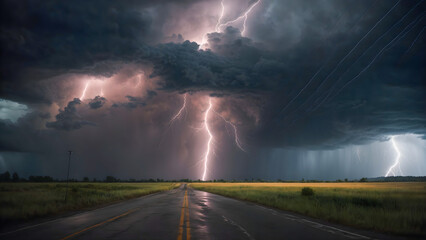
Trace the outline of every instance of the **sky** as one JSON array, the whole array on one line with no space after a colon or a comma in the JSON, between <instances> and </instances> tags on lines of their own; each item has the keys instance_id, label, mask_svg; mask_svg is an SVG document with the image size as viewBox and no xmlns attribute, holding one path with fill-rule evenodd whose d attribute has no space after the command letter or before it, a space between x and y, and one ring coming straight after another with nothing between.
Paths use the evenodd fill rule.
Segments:
<instances>
[{"instance_id":1,"label":"sky","mask_svg":"<svg viewBox=\"0 0 426 240\"><path fill-rule=\"evenodd\" d=\"M166 179L242 179L293 180L307 179L328 180L386 176L426 176L426 138L425 15L426 3L422 0L297 0L111 1L1 1L1 27L0 152L0 171L18 172L21 176L48 175L60 179L66 178L68 151L72 149L70 177L80 179L84 177L103 179L108 175L123 179L161 178Z\"/></svg>"}]
</instances>

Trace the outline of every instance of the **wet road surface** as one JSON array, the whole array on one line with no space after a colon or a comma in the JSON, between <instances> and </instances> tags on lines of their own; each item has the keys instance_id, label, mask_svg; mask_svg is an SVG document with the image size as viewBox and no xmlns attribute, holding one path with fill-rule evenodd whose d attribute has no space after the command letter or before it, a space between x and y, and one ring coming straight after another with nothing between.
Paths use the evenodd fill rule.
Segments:
<instances>
[{"instance_id":1,"label":"wet road surface","mask_svg":"<svg viewBox=\"0 0 426 240\"><path fill-rule=\"evenodd\" d=\"M41 223L0 232L0 239L179 239L218 239L222 240L231 239L339 239L395 239L397 238L371 232L352 229L347 227L332 225L323 221L309 218L303 216L232 199L217 195L192 189L183 185L176 189L122 202L105 207Z\"/></svg>"}]
</instances>

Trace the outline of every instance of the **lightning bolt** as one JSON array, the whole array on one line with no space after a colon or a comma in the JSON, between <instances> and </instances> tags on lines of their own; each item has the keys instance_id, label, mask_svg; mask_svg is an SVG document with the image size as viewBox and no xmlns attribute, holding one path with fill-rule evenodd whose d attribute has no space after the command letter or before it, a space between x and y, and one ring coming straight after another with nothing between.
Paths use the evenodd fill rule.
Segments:
<instances>
[{"instance_id":1,"label":"lightning bolt","mask_svg":"<svg viewBox=\"0 0 426 240\"><path fill-rule=\"evenodd\" d=\"M391 139L392 144L394 149L397 154L395 161L395 162L388 170L385 176L386 178L392 172L393 175L395 176L394 168L398 165L400 172L403 176L403 174L400 167L400 161L401 154L399 150L395 141L395 137L394 135Z\"/></svg>"},{"instance_id":2,"label":"lightning bolt","mask_svg":"<svg viewBox=\"0 0 426 240\"><path fill-rule=\"evenodd\" d=\"M239 20L244 19L243 22L243 30L241 31L241 35L243 36L245 32L246 28L246 23L249 14L252 10L261 0L258 0L247 9L243 14L232 20L228 21L224 23L221 23L224 16L225 10L224 0L221 0L221 12L220 14L214 30L216 32L221 32L221 28L223 28L223 27L239 21ZM202 38L201 42L199 46L199 50L203 49L208 46L207 45L207 38L206 40L207 33L205 33Z\"/></svg>"},{"instance_id":3,"label":"lightning bolt","mask_svg":"<svg viewBox=\"0 0 426 240\"><path fill-rule=\"evenodd\" d=\"M215 27L215 31L218 32L220 31L220 27L222 19L224 15L225 8L224 5L223 0L221 2L221 13L219 18Z\"/></svg>"},{"instance_id":4,"label":"lightning bolt","mask_svg":"<svg viewBox=\"0 0 426 240\"><path fill-rule=\"evenodd\" d=\"M81 96L79 99L82 100L85 98L85 95L90 82L91 81L87 81L85 87Z\"/></svg>"},{"instance_id":5,"label":"lightning bolt","mask_svg":"<svg viewBox=\"0 0 426 240\"><path fill-rule=\"evenodd\" d=\"M230 124L234 131L234 140L236 145L241 151L246 152L244 148L243 148L240 140L238 134L237 127L230 121L229 121L226 119L221 115L215 111L213 110L225 123Z\"/></svg>"},{"instance_id":6,"label":"lightning bolt","mask_svg":"<svg viewBox=\"0 0 426 240\"><path fill-rule=\"evenodd\" d=\"M222 27L232 24L239 21L239 20L244 19L243 22L243 31L242 29L241 34L243 37L246 29L246 22L248 18L249 13L251 12L254 7L259 4L261 0L258 0L247 9L243 14L232 20L226 22L222 24L220 23L223 17L223 16L225 9L223 2L223 0L221 2L222 10L221 14L215 29L217 31L215 32L220 32Z\"/></svg>"},{"instance_id":7,"label":"lightning bolt","mask_svg":"<svg viewBox=\"0 0 426 240\"><path fill-rule=\"evenodd\" d=\"M211 149L211 144L213 140L213 136L210 130L208 122L209 114L212 107L211 97L210 99L209 97L209 106L205 113L204 118L204 126L208 134L209 138L208 137L207 147L204 159L204 170L202 178L203 181L205 181L208 163L210 153Z\"/></svg>"},{"instance_id":8,"label":"lightning bolt","mask_svg":"<svg viewBox=\"0 0 426 240\"><path fill-rule=\"evenodd\" d=\"M356 149L356 153L358 160L358 162L361 162L360 154L360 150L358 146Z\"/></svg>"},{"instance_id":9,"label":"lightning bolt","mask_svg":"<svg viewBox=\"0 0 426 240\"><path fill-rule=\"evenodd\" d=\"M171 124L181 116L183 111L186 109L186 105L187 95L185 92L184 96L184 100L182 106L179 110L171 119L169 123L170 124Z\"/></svg>"},{"instance_id":10,"label":"lightning bolt","mask_svg":"<svg viewBox=\"0 0 426 240\"><path fill-rule=\"evenodd\" d=\"M225 12L225 7L224 2L225 1L221 0L221 12L215 27L215 32L221 32L221 28L228 25L236 22L243 19L243 28L240 34L243 36L245 32L246 28L246 24L248 16L254 7L259 4L261 0L258 0L249 7L244 13L233 20L228 21L224 23L221 23ZM205 113L204 118L204 127L209 137L207 143L207 147L204 158L204 169L202 178L203 182L205 180L208 167L208 163L211 149L211 144L213 140L213 136L209 127L208 119L210 112L212 109L212 102L210 97L209 100L209 106ZM239 139L238 134L237 127L231 122L227 120L219 114L218 114L227 124L231 125L234 130L234 140L236 144L241 150L245 152ZM182 112L185 108L186 98L185 94L184 102L183 106L176 115L172 118L171 123L180 116ZM201 49L207 42L206 38L206 34L204 34L199 49Z\"/></svg>"},{"instance_id":11,"label":"lightning bolt","mask_svg":"<svg viewBox=\"0 0 426 240\"><path fill-rule=\"evenodd\" d=\"M93 81L94 79L92 79L91 79L87 81L83 90L82 94L79 99L82 100L84 100L86 98L86 94L87 90L89 87L91 81ZM101 81L103 82L100 83L102 83L100 91L100 95L98 95L102 97L104 96L103 87L104 82L101 80L99 79L95 79L96 80Z\"/></svg>"}]
</instances>

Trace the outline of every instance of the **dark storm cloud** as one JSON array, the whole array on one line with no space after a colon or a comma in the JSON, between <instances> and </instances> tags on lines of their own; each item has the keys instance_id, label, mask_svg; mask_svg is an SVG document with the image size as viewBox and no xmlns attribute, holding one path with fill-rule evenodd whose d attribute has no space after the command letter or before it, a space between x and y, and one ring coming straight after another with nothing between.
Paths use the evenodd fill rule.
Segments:
<instances>
[{"instance_id":1,"label":"dark storm cloud","mask_svg":"<svg viewBox=\"0 0 426 240\"><path fill-rule=\"evenodd\" d=\"M304 48L312 48L318 46L309 41L303 41L288 52L272 53L250 39L243 37L237 29L230 27L223 33L208 33L208 41L211 51L198 51L195 43L171 44L160 45L153 53L145 57L154 63L153 77L161 76L165 89L213 90L218 97L227 92L235 93L254 90L261 94L265 91L275 95L262 114L262 121L256 138L260 140L255 144L265 144L276 147L295 146L305 146L321 148L334 148L353 143L361 144L388 139L388 135L401 134L408 132L424 135L426 122L425 107L425 91L424 72L420 70L425 55L419 52L407 56L407 40L413 39L414 34L408 35L406 39L400 38L408 27L413 26L413 32L421 32L420 26L413 25L419 17L422 5L416 3L395 5L397 2L381 6L382 12L365 24L365 28L357 34L349 32L344 42L335 36L329 37L338 45L323 45L325 49L330 48L327 58L318 62L317 57L310 58L308 54L303 61L296 61L307 53ZM348 56L346 61L340 62L357 43L384 15L393 5L402 8L397 12L390 12L389 17L380 25ZM317 69L322 69L311 82L308 81ZM308 74L304 71L314 65L318 68ZM388 44L397 41L401 41L400 45L393 46ZM360 23L362 15L354 22ZM280 54L290 54L287 59ZM363 13L370 13L369 7ZM337 48L340 43L341 49Z\"/></svg>"},{"instance_id":2,"label":"dark storm cloud","mask_svg":"<svg viewBox=\"0 0 426 240\"><path fill-rule=\"evenodd\" d=\"M415 1L386 1L318 1L314 0L272 1L263 0L253 11L247 21L246 35L242 36L238 26L223 28L221 33L211 32L205 36L210 50L200 50L197 43L185 40L187 36L181 32L204 23L204 19L210 17L213 29L218 15L203 16L203 6L219 5L219 1L149 1L99 2L1 1L1 97L30 104L37 110L37 102L58 103L61 93L41 87L43 80L66 73L80 73L90 75L112 76L128 64L147 65L147 82L159 83L157 91L141 89L141 94L123 93L123 99L105 102L95 98L87 104L92 108L100 107L95 111L77 111L88 106L74 99L55 118L42 125L49 128L42 131L51 142L54 134L59 134L64 139L63 148L69 142L85 150L85 137L72 135L82 131L89 136L112 136L95 147L98 151L86 154L100 159L108 157L109 161L130 158L136 167L141 155L147 155L156 160L161 156L165 164L174 156L157 154L158 150L149 139L158 137L174 111L179 108L182 101L181 96L169 97L164 95L187 92L210 95L221 104L214 109L238 125L241 136L252 149L277 147L326 148L334 149L353 144L361 144L387 139L389 135L408 133L426 135L426 108L424 63L425 59L423 27L425 19L419 18L425 9L425 2ZM1 149L27 149L25 142L6 136L25 136L29 139L37 139L39 132L31 124L41 121L39 116L37 122L21 119L16 125L2 120ZM184 159L191 155L185 149L195 149L189 129L182 128L168 143L175 141L181 145L174 146ZM111 146L107 156L102 155L101 146ZM190 21L179 23L180 19L190 14ZM248 158L228 150L232 157ZM395 7L379 24L378 22L394 5ZM82 127L91 123L98 124L96 128ZM192 119L193 126L199 126L199 121ZM223 170L230 165L223 160ZM354 46L357 47L341 62ZM163 29L178 29L174 33ZM117 144L114 139L126 139ZM353 79L368 66L364 73Z\"/></svg>"},{"instance_id":3,"label":"dark storm cloud","mask_svg":"<svg viewBox=\"0 0 426 240\"><path fill-rule=\"evenodd\" d=\"M58 2L52 1L1 1L1 56L2 96L32 101L45 99L45 95L30 88L35 81L70 71L81 71L93 74L109 76L117 69L116 63L132 56L135 51L140 45L155 41L159 38L160 34L152 24L152 15L145 8L149 3L126 1L120 3L97 1Z\"/></svg>"},{"instance_id":4,"label":"dark storm cloud","mask_svg":"<svg viewBox=\"0 0 426 240\"><path fill-rule=\"evenodd\" d=\"M44 125L44 122L50 113L46 113L37 111L32 111L23 117L19 119L14 123L9 120L0 119L0 150L10 152L33 152L35 153L40 152L40 146L45 146L42 144L53 140L52 138L48 139L43 138L43 132L37 130L38 127Z\"/></svg>"},{"instance_id":5,"label":"dark storm cloud","mask_svg":"<svg viewBox=\"0 0 426 240\"><path fill-rule=\"evenodd\" d=\"M198 51L199 45L194 42L185 41L181 44L170 43L160 45L155 48L145 49L141 58L153 63L154 67L151 77L161 77L162 88L169 90L190 90L194 91L209 90L214 90L222 92L261 91L274 89L279 83L279 81L286 81L286 68L284 64L276 60L277 56L273 55L267 51L261 49L248 38L242 37L238 29L231 27L227 27L223 33L212 33L207 35L209 45L210 49L205 51Z\"/></svg>"},{"instance_id":6,"label":"dark storm cloud","mask_svg":"<svg viewBox=\"0 0 426 240\"><path fill-rule=\"evenodd\" d=\"M94 125L94 123L82 119L82 117L78 114L77 109L77 105L81 105L81 101L77 98L74 98L74 100L69 102L67 106L63 110L59 110L59 114L56 115L56 121L52 122L47 122L46 125L47 128L53 128L59 130L66 130L66 131L79 129L84 126L87 125Z\"/></svg>"},{"instance_id":7,"label":"dark storm cloud","mask_svg":"<svg viewBox=\"0 0 426 240\"><path fill-rule=\"evenodd\" d=\"M156 91L148 90L147 91L147 99L150 99L158 95Z\"/></svg>"},{"instance_id":8,"label":"dark storm cloud","mask_svg":"<svg viewBox=\"0 0 426 240\"><path fill-rule=\"evenodd\" d=\"M126 97L128 100L128 102L125 102L118 105L116 106L122 106L131 109L135 108L139 106L146 106L146 102L144 98L130 96L126 96Z\"/></svg>"},{"instance_id":9,"label":"dark storm cloud","mask_svg":"<svg viewBox=\"0 0 426 240\"><path fill-rule=\"evenodd\" d=\"M126 97L128 101L126 102L118 102L113 104L113 107L124 107L128 109L134 109L138 107L142 107L146 106L148 101L150 101L153 97L157 96L157 92L156 91L148 90L145 97L138 97L127 95Z\"/></svg>"},{"instance_id":10,"label":"dark storm cloud","mask_svg":"<svg viewBox=\"0 0 426 240\"><path fill-rule=\"evenodd\" d=\"M106 102L106 98L98 96L94 97L96 98L90 100L89 105L90 108L95 109L101 108L105 103Z\"/></svg>"}]
</instances>

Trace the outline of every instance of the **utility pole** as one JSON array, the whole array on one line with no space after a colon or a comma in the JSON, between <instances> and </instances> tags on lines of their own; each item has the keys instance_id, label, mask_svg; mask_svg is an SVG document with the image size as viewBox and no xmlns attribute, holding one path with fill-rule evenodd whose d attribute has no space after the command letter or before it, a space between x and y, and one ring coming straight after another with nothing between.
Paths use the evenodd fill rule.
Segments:
<instances>
[{"instance_id":1,"label":"utility pole","mask_svg":"<svg viewBox=\"0 0 426 240\"><path fill-rule=\"evenodd\" d=\"M65 202L67 202L68 185L69 181L69 177L70 163L72 151L71 150L67 151L69 152L68 167L67 174L67 178L66 191L65 198Z\"/></svg>"}]
</instances>

